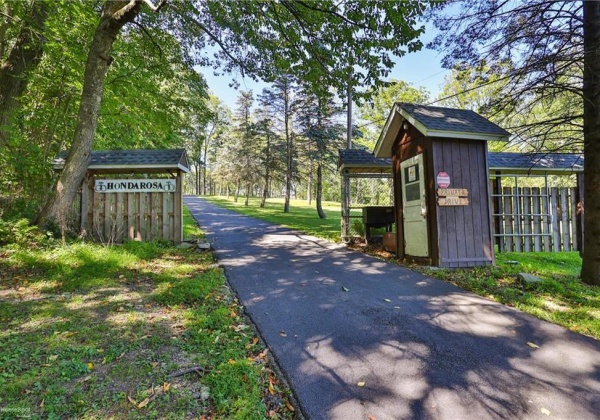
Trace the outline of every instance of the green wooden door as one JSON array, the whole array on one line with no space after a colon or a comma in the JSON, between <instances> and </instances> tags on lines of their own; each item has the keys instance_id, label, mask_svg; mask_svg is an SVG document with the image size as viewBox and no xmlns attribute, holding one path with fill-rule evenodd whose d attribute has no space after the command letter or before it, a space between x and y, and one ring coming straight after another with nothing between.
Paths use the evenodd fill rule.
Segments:
<instances>
[{"instance_id":1,"label":"green wooden door","mask_svg":"<svg viewBox=\"0 0 600 420\"><path fill-rule=\"evenodd\" d=\"M403 217L405 252L408 255L418 257L429 257L428 239L427 212L425 188L425 175L423 153L401 162L401 174Z\"/></svg>"}]
</instances>

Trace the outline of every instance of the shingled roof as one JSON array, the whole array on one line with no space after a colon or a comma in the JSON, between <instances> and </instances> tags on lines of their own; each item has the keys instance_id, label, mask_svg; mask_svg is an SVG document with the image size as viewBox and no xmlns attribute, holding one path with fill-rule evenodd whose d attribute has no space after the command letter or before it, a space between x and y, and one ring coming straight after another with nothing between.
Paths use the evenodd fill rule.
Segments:
<instances>
[{"instance_id":1,"label":"shingled roof","mask_svg":"<svg viewBox=\"0 0 600 420\"><path fill-rule=\"evenodd\" d=\"M396 103L390 113L374 150L374 155L378 157L385 157L390 156L392 146L405 120L427 137L448 138L490 141L507 141L510 133L473 111L469 110L401 103Z\"/></svg>"},{"instance_id":2,"label":"shingled roof","mask_svg":"<svg viewBox=\"0 0 600 420\"><path fill-rule=\"evenodd\" d=\"M490 173L498 171L514 174L554 174L579 173L583 172L584 157L580 154L560 153L523 153L501 152L488 152L488 161ZM387 173L392 171L392 158L378 158L366 150L360 149L339 149L338 169L347 173Z\"/></svg>"},{"instance_id":3,"label":"shingled roof","mask_svg":"<svg viewBox=\"0 0 600 420\"><path fill-rule=\"evenodd\" d=\"M378 158L366 150L362 149L339 149L338 169L347 173L391 173L392 169L392 158Z\"/></svg>"},{"instance_id":4,"label":"shingled roof","mask_svg":"<svg viewBox=\"0 0 600 420\"><path fill-rule=\"evenodd\" d=\"M554 153L523 153L501 152L488 152L488 162L490 171L510 171L513 173L538 173L540 172L549 174L570 172L575 173L583 172L584 157L580 154Z\"/></svg>"},{"instance_id":5,"label":"shingled roof","mask_svg":"<svg viewBox=\"0 0 600 420\"><path fill-rule=\"evenodd\" d=\"M510 134L505 130L475 112L471 110L449 108L420 105L404 103L398 103L399 107L407 114L406 119L412 118L423 126L427 132L422 134L432 137L445 137L448 132L459 133L469 133L476 134L495 135L508 138Z\"/></svg>"},{"instance_id":6,"label":"shingled roof","mask_svg":"<svg viewBox=\"0 0 600 420\"><path fill-rule=\"evenodd\" d=\"M92 151L90 157L88 169L120 169L127 170L132 169L136 170L149 169L175 170L179 169L185 172L189 172L189 163L185 149L140 149L138 150L122 150ZM67 152L62 152L52 162L54 169L62 169L65 163Z\"/></svg>"}]
</instances>

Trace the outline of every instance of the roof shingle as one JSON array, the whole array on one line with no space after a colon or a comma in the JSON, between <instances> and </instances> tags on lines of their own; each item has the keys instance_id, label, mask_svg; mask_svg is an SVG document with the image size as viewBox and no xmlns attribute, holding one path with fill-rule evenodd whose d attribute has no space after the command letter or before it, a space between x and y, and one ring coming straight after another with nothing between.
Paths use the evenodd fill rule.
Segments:
<instances>
[{"instance_id":1,"label":"roof shingle","mask_svg":"<svg viewBox=\"0 0 600 420\"><path fill-rule=\"evenodd\" d=\"M508 137L510 133L475 112L471 110L458 109L420 105L405 103L398 103L399 107L419 122L428 130L442 131L463 133L484 134L499 135Z\"/></svg>"},{"instance_id":2,"label":"roof shingle","mask_svg":"<svg viewBox=\"0 0 600 420\"><path fill-rule=\"evenodd\" d=\"M96 151L91 152L88 168L100 167L109 165L114 166L132 167L141 166L145 167L156 166L160 167L169 166L177 167L181 165L187 170L189 166L187 159L186 153L184 149L138 149L136 150L118 150ZM67 154L64 150L52 162L56 168L60 168L64 165Z\"/></svg>"}]
</instances>

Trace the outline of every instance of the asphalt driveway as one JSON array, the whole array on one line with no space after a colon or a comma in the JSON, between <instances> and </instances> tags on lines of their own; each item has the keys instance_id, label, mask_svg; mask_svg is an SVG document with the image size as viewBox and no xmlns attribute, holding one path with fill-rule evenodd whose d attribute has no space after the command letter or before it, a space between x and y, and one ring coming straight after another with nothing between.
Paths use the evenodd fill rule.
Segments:
<instances>
[{"instance_id":1,"label":"asphalt driveway","mask_svg":"<svg viewBox=\"0 0 600 420\"><path fill-rule=\"evenodd\" d=\"M600 418L600 342L464 291L451 285L348 249L343 246L302 234L220 208L195 197L186 197L185 201L212 243L230 282L287 377L306 416L312 419L521 419L546 418L583 420Z\"/></svg>"}]
</instances>

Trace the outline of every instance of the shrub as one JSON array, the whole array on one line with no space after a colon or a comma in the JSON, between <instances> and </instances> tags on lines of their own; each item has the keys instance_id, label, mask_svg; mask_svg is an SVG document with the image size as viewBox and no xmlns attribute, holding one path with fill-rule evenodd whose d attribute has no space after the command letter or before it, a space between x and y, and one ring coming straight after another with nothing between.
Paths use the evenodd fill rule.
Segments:
<instances>
[{"instance_id":1,"label":"shrub","mask_svg":"<svg viewBox=\"0 0 600 420\"><path fill-rule=\"evenodd\" d=\"M30 246L43 244L52 239L52 235L45 235L35 226L31 225L29 220L23 218L16 220L6 220L0 219L0 246L15 244L21 246Z\"/></svg>"}]
</instances>

